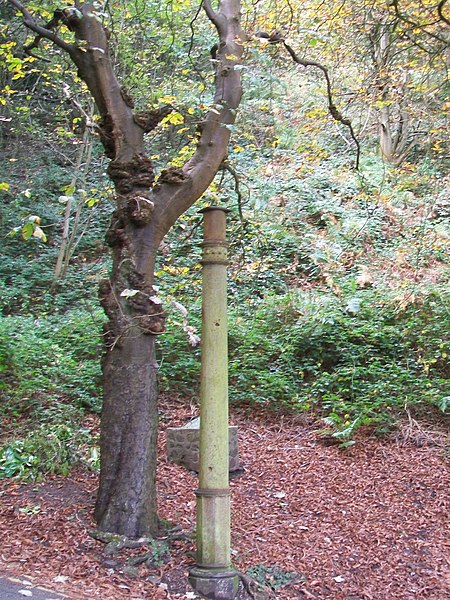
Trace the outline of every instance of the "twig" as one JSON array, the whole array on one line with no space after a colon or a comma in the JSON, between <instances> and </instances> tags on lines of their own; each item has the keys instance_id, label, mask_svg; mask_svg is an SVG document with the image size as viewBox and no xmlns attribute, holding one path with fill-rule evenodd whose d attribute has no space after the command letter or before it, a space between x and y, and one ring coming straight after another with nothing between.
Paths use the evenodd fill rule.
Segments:
<instances>
[{"instance_id":1,"label":"twig","mask_svg":"<svg viewBox=\"0 0 450 600\"><path fill-rule=\"evenodd\" d=\"M234 189L237 197L237 201L239 216L241 221L244 221L242 206L242 201L243 197L240 188L240 181L239 176L237 172L228 162L224 161L221 166L223 171L226 171L232 175L235 184Z\"/></svg>"},{"instance_id":2,"label":"twig","mask_svg":"<svg viewBox=\"0 0 450 600\"><path fill-rule=\"evenodd\" d=\"M444 6L446 5L447 1L448 0L441 0L439 3L437 8L438 14L441 20L445 23L450 26L450 19L446 17L443 13Z\"/></svg>"},{"instance_id":3,"label":"twig","mask_svg":"<svg viewBox=\"0 0 450 600\"><path fill-rule=\"evenodd\" d=\"M447 45L448 45L449 41L448 39L430 31L426 28L435 25L438 21L431 22L423 24L411 18L400 10L398 0L392 0L388 5L394 7L395 15L402 21L410 25L415 29L420 29L432 38ZM450 21L443 13L443 9L448 0L441 0L438 5L437 8L439 19L448 25L450 25Z\"/></svg>"},{"instance_id":4,"label":"twig","mask_svg":"<svg viewBox=\"0 0 450 600\"><path fill-rule=\"evenodd\" d=\"M294 62L304 67L313 67L319 69L323 74L326 82L328 106L328 110L333 118L347 127L356 146L356 157L355 166L358 171L359 166L361 150L359 141L356 136L350 119L344 117L334 103L333 99L331 82L327 68L320 63L315 61L300 58L289 44L284 39L280 39L281 42L290 55Z\"/></svg>"}]
</instances>

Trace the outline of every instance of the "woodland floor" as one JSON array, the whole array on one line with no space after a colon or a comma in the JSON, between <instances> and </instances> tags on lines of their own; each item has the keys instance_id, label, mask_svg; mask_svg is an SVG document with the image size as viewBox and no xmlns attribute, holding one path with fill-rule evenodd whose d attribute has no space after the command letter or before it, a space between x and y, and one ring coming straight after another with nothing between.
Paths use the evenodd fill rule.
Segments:
<instances>
[{"instance_id":1,"label":"woodland floor","mask_svg":"<svg viewBox=\"0 0 450 600\"><path fill-rule=\"evenodd\" d=\"M231 481L233 522L232 531L233 562L241 571L265 565L268 583L279 588L269 597L284 600L303 598L327 598L337 600L408 600L423 599L444 600L450 598L449 473L443 433L426 431L413 422L406 423L400 436L378 440L365 431L355 445L345 450L323 443L311 424L298 417L273 415L253 410L234 414L231 421L239 426L240 453L245 472ZM20 483L10 480L0 481L0 574L28 579L75 599L133 600L195 598L187 582L187 572L194 562L191 537L195 523L195 475L176 465L168 464L165 458L165 427L181 425L196 413L196 408L172 399L162 406L159 479L160 515L186 534L185 538L171 542L169 558L161 566L152 568L141 565L135 577L126 573L127 560L140 551L128 550L114 556L104 556L104 544L92 538L89 533L94 527L92 512L97 482L95 474L81 469L73 471L69 477L50 476L40 483ZM242 588L238 598L252 598ZM297 578L287 581L286 572L295 574Z\"/></svg>"}]
</instances>

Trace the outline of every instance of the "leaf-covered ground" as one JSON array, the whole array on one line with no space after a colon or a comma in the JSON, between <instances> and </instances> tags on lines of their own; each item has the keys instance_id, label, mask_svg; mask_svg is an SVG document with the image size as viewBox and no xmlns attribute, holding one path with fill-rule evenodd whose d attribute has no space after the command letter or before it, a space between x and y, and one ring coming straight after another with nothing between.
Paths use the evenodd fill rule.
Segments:
<instances>
[{"instance_id":1,"label":"leaf-covered ground","mask_svg":"<svg viewBox=\"0 0 450 600\"><path fill-rule=\"evenodd\" d=\"M233 414L233 422L239 426L240 450L244 473L231 480L233 523L232 542L234 563L243 572L248 570L274 589L270 597L288 600L299 598L329 598L335 600L404 600L423 599L444 600L450 597L450 566L448 468L442 437L422 431L411 421L400 438L379 440L361 432L358 443L344 451L333 445L325 445L308 423L299 417L274 415L253 410ZM191 537L195 524L195 501L196 477L179 466L168 464L165 457L165 427L182 424L195 414L196 408L172 399L163 405L160 447L159 489L161 516L179 528L164 563L150 568L141 564L136 575L129 574L129 560L143 550L128 550L106 557L104 544L92 538L89 532L93 529L92 511L97 482L95 474L79 469L68 477L52 476L39 483L22 484L7 479L0 483L0 574L24 577L73 598L132 600L195 598L187 583L187 572L193 564L194 547ZM242 588L240 598L251 598Z\"/></svg>"}]
</instances>

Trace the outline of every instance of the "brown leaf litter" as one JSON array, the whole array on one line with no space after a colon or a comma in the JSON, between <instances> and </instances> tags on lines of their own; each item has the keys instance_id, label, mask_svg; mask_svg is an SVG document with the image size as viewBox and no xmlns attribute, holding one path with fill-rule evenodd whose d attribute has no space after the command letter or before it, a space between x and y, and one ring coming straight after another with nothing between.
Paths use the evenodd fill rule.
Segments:
<instances>
[{"instance_id":1,"label":"brown leaf litter","mask_svg":"<svg viewBox=\"0 0 450 600\"><path fill-rule=\"evenodd\" d=\"M272 414L252 408L248 413L236 412L231 420L239 427L239 444L244 473L231 481L232 497L232 554L234 565L243 572L250 568L275 589L271 597L287 600L306 598L341 600L444 600L450 597L450 567L448 466L442 445L417 444L409 437L407 443L361 435L356 445L344 451L335 446L325 445L305 420L295 416ZM21 483L11 480L0 481L0 573L7 576L23 577L74 599L157 600L195 597L187 582L188 569L194 564L195 492L197 482L196 475L166 461L164 429L168 426L177 426L194 416L196 408L180 401L166 399L162 407L158 484L160 516L178 527L179 534L170 543L170 556L151 568L141 564L134 576L127 563L139 550L127 550L115 557L104 556L104 544L92 538L89 533L95 526L92 516L97 480L96 475L82 469L74 470L69 477L49 476L41 483ZM242 590L238 598L251 597Z\"/></svg>"}]
</instances>

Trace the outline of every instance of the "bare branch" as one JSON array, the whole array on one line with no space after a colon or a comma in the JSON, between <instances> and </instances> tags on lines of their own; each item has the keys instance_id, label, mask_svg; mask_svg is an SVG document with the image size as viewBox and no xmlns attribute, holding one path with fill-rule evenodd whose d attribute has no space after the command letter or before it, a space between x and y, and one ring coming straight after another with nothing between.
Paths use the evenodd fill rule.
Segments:
<instances>
[{"instance_id":1,"label":"bare branch","mask_svg":"<svg viewBox=\"0 0 450 600\"><path fill-rule=\"evenodd\" d=\"M191 57L191 53L193 48L194 42L194 38L195 32L194 25L202 9L203 2L202 2L197 9L194 16L191 20L189 24L190 30L191 30L191 34L188 52L188 56Z\"/></svg>"},{"instance_id":2,"label":"bare branch","mask_svg":"<svg viewBox=\"0 0 450 600\"><path fill-rule=\"evenodd\" d=\"M243 198L242 193L240 187L240 181L239 176L237 172L227 161L223 161L221 168L224 171L226 171L232 175L234 182L234 190L236 194L237 198L237 202L239 215L241 221L244 221L242 206L243 202L242 203Z\"/></svg>"},{"instance_id":3,"label":"bare branch","mask_svg":"<svg viewBox=\"0 0 450 600\"><path fill-rule=\"evenodd\" d=\"M328 110L333 118L344 125L349 129L350 135L356 146L356 158L355 165L356 169L359 169L360 156L361 152L360 144L355 134L351 121L343 116L336 106L333 100L331 80L330 79L328 71L322 64L311 60L302 59L298 56L290 45L283 39L281 39L282 44L286 49L295 63L305 67L313 67L319 69L323 74L326 82L328 106Z\"/></svg>"},{"instance_id":4,"label":"bare branch","mask_svg":"<svg viewBox=\"0 0 450 600\"><path fill-rule=\"evenodd\" d=\"M398 19L409 25L414 29L421 29L426 34L432 38L448 46L449 40L442 36L428 30L427 27L431 27L439 22L439 20L427 23L420 23L410 17L401 11L399 4L399 0L391 0L388 6L392 6ZM442 0L438 5L437 10L440 20L450 26L450 22L443 13L443 9L447 1L448 0Z\"/></svg>"},{"instance_id":5,"label":"bare branch","mask_svg":"<svg viewBox=\"0 0 450 600\"><path fill-rule=\"evenodd\" d=\"M8 0L8 2L22 13L24 25L37 34L35 40L29 45L25 47L25 51L31 55L31 50L38 47L41 39L48 39L63 50L71 55L74 51L74 46L66 42L56 35L53 30L64 18L64 12L60 10L56 10L51 21L44 27L37 24L33 16L21 2L17 0Z\"/></svg>"}]
</instances>

